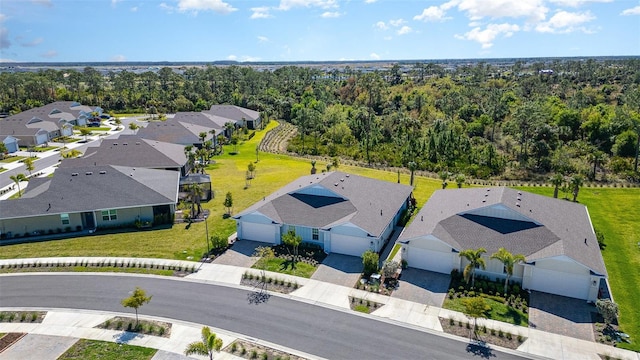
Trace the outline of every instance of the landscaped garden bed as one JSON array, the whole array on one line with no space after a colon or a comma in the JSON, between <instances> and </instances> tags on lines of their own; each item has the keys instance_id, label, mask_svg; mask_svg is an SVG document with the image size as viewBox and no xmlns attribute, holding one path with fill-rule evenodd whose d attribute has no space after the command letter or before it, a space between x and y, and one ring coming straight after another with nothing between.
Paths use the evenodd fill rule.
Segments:
<instances>
[{"instance_id":1,"label":"landscaped garden bed","mask_svg":"<svg viewBox=\"0 0 640 360\"><path fill-rule=\"evenodd\" d=\"M139 320L137 324L135 318L125 317L115 317L96 326L96 328L111 330L119 330L144 334L169 338L171 331L172 324L166 322L150 320Z\"/></svg>"},{"instance_id":2,"label":"landscaped garden bed","mask_svg":"<svg viewBox=\"0 0 640 360\"><path fill-rule=\"evenodd\" d=\"M516 349L527 339L519 334L514 334L500 330L490 329L485 326L478 326L476 335L473 334L473 322L468 322L456 321L452 319L439 318L441 324L444 332L467 338L471 340L484 342L506 348L512 349Z\"/></svg>"},{"instance_id":3,"label":"landscaped garden bed","mask_svg":"<svg viewBox=\"0 0 640 360\"><path fill-rule=\"evenodd\" d=\"M353 297L349 297L351 310L352 310L364 313L370 313L378 309L385 304L378 303L370 300L359 298Z\"/></svg>"},{"instance_id":4,"label":"landscaped garden bed","mask_svg":"<svg viewBox=\"0 0 640 360\"><path fill-rule=\"evenodd\" d=\"M254 264L252 268L307 278L310 278L317 268L319 264L323 261L326 255L320 247L306 244L299 245L297 258L285 245L278 245L271 247L274 256L263 257Z\"/></svg>"},{"instance_id":5,"label":"landscaped garden bed","mask_svg":"<svg viewBox=\"0 0 640 360\"><path fill-rule=\"evenodd\" d=\"M529 298L527 292L522 290L518 284L513 284L509 285L507 294L503 293L504 283L492 281L485 277L481 276L476 276L475 287L472 287L465 282L461 274L454 270L451 275L451 284L443 305L444 308L456 311L465 312L465 299L476 297L482 297L490 308L486 313L487 318L522 326L528 326L528 304Z\"/></svg>"},{"instance_id":6,"label":"landscaped garden bed","mask_svg":"<svg viewBox=\"0 0 640 360\"><path fill-rule=\"evenodd\" d=\"M134 360L148 360L154 357L158 350L157 349L111 342L85 339L80 339L73 345L62 355L57 360L91 359L110 360L117 360L121 359Z\"/></svg>"},{"instance_id":7,"label":"landscaped garden bed","mask_svg":"<svg viewBox=\"0 0 640 360\"><path fill-rule=\"evenodd\" d=\"M238 339L223 349L223 351L245 359L275 360L306 360L304 358L288 353L262 345L247 341Z\"/></svg>"},{"instance_id":8,"label":"landscaped garden bed","mask_svg":"<svg viewBox=\"0 0 640 360\"><path fill-rule=\"evenodd\" d=\"M287 294L298 289L299 287L298 283L270 277L265 276L264 279L262 276L253 274L245 271L241 280L241 285L249 286L266 290L271 291Z\"/></svg>"},{"instance_id":9,"label":"landscaped garden bed","mask_svg":"<svg viewBox=\"0 0 640 360\"><path fill-rule=\"evenodd\" d=\"M7 334L2 334L0 337L0 353L1 353L12 345L26 335L26 333L5 333Z\"/></svg>"},{"instance_id":10,"label":"landscaped garden bed","mask_svg":"<svg viewBox=\"0 0 640 360\"><path fill-rule=\"evenodd\" d=\"M9 323L41 323L48 312L38 311L2 311L0 314L0 322Z\"/></svg>"}]
</instances>

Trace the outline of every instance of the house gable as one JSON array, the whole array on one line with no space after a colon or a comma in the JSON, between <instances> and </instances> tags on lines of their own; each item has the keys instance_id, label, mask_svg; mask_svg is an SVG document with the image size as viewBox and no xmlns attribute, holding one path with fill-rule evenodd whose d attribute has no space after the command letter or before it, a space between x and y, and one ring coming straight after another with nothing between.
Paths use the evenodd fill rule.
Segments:
<instances>
[{"instance_id":1,"label":"house gable","mask_svg":"<svg viewBox=\"0 0 640 360\"><path fill-rule=\"evenodd\" d=\"M293 191L290 195L298 194L303 195L308 195L326 197L335 198L339 198L344 200L348 200L346 198L340 195L335 192L330 190L323 186L318 184L315 184Z\"/></svg>"},{"instance_id":2,"label":"house gable","mask_svg":"<svg viewBox=\"0 0 640 360\"><path fill-rule=\"evenodd\" d=\"M487 206L474 209L460 213L461 216L469 215L481 217L486 217L497 218L516 221L532 223L540 226L542 225L538 222L517 212L502 204L496 204Z\"/></svg>"}]
</instances>

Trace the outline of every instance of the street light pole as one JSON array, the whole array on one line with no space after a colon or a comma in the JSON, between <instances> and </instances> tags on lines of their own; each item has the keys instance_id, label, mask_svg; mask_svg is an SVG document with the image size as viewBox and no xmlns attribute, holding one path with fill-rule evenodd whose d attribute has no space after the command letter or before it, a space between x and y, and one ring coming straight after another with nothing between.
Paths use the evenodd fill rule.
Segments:
<instances>
[{"instance_id":1,"label":"street light pole","mask_svg":"<svg viewBox=\"0 0 640 360\"><path fill-rule=\"evenodd\" d=\"M208 216L205 216L205 224L206 234L207 252L206 259L208 260L210 252L209 240L208 231L208 224L207 220Z\"/></svg>"}]
</instances>

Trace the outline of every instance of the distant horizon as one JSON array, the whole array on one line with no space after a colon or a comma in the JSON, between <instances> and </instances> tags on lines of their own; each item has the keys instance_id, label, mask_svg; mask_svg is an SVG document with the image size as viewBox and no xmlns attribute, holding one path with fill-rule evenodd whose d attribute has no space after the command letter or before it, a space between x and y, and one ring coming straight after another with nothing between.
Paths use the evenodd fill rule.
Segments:
<instances>
[{"instance_id":1,"label":"distant horizon","mask_svg":"<svg viewBox=\"0 0 640 360\"><path fill-rule=\"evenodd\" d=\"M592 56L551 56L529 57L507 57L485 58L453 58L431 59L399 59L377 60L365 59L357 60L310 60L288 61L245 61L223 60L199 61L173 61L169 60L149 61L69 61L62 62L50 61L21 62L15 61L4 61L0 60L0 65L48 65L91 64L128 65L145 64L143 65L184 64L192 64L196 65L201 64L236 65L259 65L282 64L339 64L362 63L396 63L403 64L426 63L432 62L437 63L473 61L475 62L509 60L547 60L570 59L615 59L619 60L630 59L640 59L640 55L596 55Z\"/></svg>"},{"instance_id":2,"label":"distant horizon","mask_svg":"<svg viewBox=\"0 0 640 360\"><path fill-rule=\"evenodd\" d=\"M300 62L305 63L381 61L399 61L393 59L485 59L594 57L618 54L640 55L640 3L636 1L592 0L270 0L90 0L2 0L0 11L0 61L22 63L195 62L236 61L243 64Z\"/></svg>"}]
</instances>

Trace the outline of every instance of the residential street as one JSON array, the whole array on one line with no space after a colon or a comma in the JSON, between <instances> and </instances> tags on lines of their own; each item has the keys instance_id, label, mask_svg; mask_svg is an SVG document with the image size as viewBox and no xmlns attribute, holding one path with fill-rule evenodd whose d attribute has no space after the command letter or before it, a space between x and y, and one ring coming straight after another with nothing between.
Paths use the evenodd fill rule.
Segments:
<instances>
[{"instance_id":1,"label":"residential street","mask_svg":"<svg viewBox=\"0 0 640 360\"><path fill-rule=\"evenodd\" d=\"M247 299L247 290L196 282L167 278L115 275L64 274L56 275L0 276L0 307L32 307L88 309L119 312L127 312L119 303L135 286L139 286L153 296L153 300L138 311L143 314L206 324L278 344L326 358L337 359L457 359L478 357L478 353L468 348L466 343L406 326L398 326L389 321L378 321L368 317L288 299L282 296L271 296L266 303L250 304ZM522 357L492 351L487 355L495 359L518 359Z\"/></svg>"}]
</instances>

